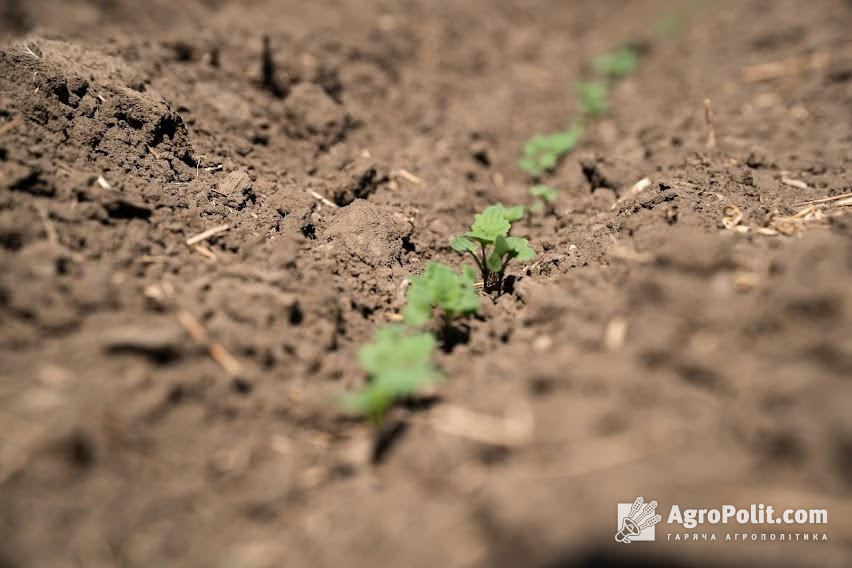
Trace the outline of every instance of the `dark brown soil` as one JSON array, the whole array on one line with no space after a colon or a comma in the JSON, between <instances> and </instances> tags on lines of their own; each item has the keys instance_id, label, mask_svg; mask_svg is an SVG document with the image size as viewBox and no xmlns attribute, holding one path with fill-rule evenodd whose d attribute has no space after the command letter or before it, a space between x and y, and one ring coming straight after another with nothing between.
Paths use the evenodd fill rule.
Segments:
<instances>
[{"instance_id":1,"label":"dark brown soil","mask_svg":"<svg viewBox=\"0 0 852 568\"><path fill-rule=\"evenodd\" d=\"M535 0L237 1L9 0L0 3L0 29L8 39L0 51L0 567L567 566L851 566L852 546L852 218L842 206L818 210L823 219L778 221L805 208L802 202L852 192L852 3L838 0L707 0L698 4L681 32L669 37L655 33L655 22L687 3ZM529 180L515 166L526 138L563 127L573 108L572 89L592 55L627 42L643 51L639 70L614 88L611 116L594 124L578 149L544 181L564 191L553 215L536 215L523 227L539 257L515 269L513 291L485 304L437 361L448 378L429 397L393 410L380 432L341 414L334 396L364 383L355 352L403 305L403 280L433 259L459 264L447 240L465 229L475 212L494 202L526 203ZM690 532L662 520L655 544L615 544L616 504L639 496L684 508L772 502L777 507L827 508L830 524L818 527L710 527L701 533L826 533L828 542L670 542L665 535ZM466 410L532 427L532 435L504 438L496 425L476 434L457 414ZM718 146L705 147L704 98L712 100ZM195 247L185 240L224 223L229 227ZM647 176L651 187L634 196L630 186ZM778 68L752 66L792 59Z\"/></svg>"}]
</instances>

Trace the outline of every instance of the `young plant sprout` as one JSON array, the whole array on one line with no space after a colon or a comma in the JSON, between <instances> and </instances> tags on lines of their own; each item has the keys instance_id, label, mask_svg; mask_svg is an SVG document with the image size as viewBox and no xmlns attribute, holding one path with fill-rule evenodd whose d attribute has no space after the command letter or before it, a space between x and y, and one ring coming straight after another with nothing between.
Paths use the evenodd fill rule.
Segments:
<instances>
[{"instance_id":1,"label":"young plant sprout","mask_svg":"<svg viewBox=\"0 0 852 568\"><path fill-rule=\"evenodd\" d=\"M415 393L420 387L438 380L441 376L431 364L431 355L435 347L436 341L430 333L411 333L403 326L389 325L379 329L373 342L362 347L359 352L359 362L370 378L369 383L358 391L344 395L341 401L343 408L352 413L368 417L374 422L379 422L390 406L398 400L406 398Z\"/></svg>"},{"instance_id":2,"label":"young plant sprout","mask_svg":"<svg viewBox=\"0 0 852 568\"><path fill-rule=\"evenodd\" d=\"M535 200L530 209L536 212L545 211L552 212L553 208L553 205L559 194L558 190L546 185L535 185L529 188L530 194Z\"/></svg>"},{"instance_id":3,"label":"young plant sprout","mask_svg":"<svg viewBox=\"0 0 852 568\"><path fill-rule=\"evenodd\" d=\"M602 54L594 58L592 62L592 67L598 74L609 78L616 79L625 77L631 74L635 69L638 63L638 55L635 49L628 47L622 47L612 51Z\"/></svg>"},{"instance_id":4,"label":"young plant sprout","mask_svg":"<svg viewBox=\"0 0 852 568\"><path fill-rule=\"evenodd\" d=\"M614 82L633 73L639 63L639 53L632 47L626 46L601 54L593 59L589 66L597 78L580 81L576 84L576 103L580 116L574 122L574 126L567 130L547 135L538 134L529 139L524 146L523 155L518 164L522 171L533 177L538 177L554 169L561 158L578 144L583 134L583 127L594 119L606 115L609 110L609 89Z\"/></svg>"},{"instance_id":5,"label":"young plant sprout","mask_svg":"<svg viewBox=\"0 0 852 568\"><path fill-rule=\"evenodd\" d=\"M450 244L453 249L462 253L470 253L480 270L486 291L501 290L507 263L513 259L524 261L532 259L535 255L526 238L509 236L513 223L524 217L524 206L506 207L501 204L497 204L488 207L482 212L476 215L470 231L453 239Z\"/></svg>"},{"instance_id":6,"label":"young plant sprout","mask_svg":"<svg viewBox=\"0 0 852 568\"><path fill-rule=\"evenodd\" d=\"M445 325L457 318L475 313L479 309L481 301L474 288L475 280L475 270L469 266L464 266L459 275L449 266L429 261L423 274L409 278L411 283L407 293L407 304L402 313L406 323L410 325L423 325L431 319L433 307L437 307L442 312Z\"/></svg>"},{"instance_id":7,"label":"young plant sprout","mask_svg":"<svg viewBox=\"0 0 852 568\"><path fill-rule=\"evenodd\" d=\"M436 338L429 332L414 332L412 327L423 325L430 321L435 307L441 312L445 326L454 319L476 313L482 303L475 290L475 271L466 265L458 274L449 266L430 261L422 275L411 277L407 297L407 304L402 313L406 325L382 327L377 333L373 342L362 347L359 353L360 364L369 375L369 383L358 391L344 395L341 403L346 410L378 422L393 403L411 395L424 385L441 377L431 362L431 355L436 345ZM624 47L598 56L590 64L598 79L579 82L576 87L579 117L569 129L546 135L534 135L525 145L519 168L531 176L537 177L554 169L561 158L575 147L582 136L584 125L594 118L605 115L609 109L609 89L612 82L633 72L638 62L638 54L632 48ZM528 261L536 256L527 239L510 235L513 223L523 219L525 212L523 206L506 207L501 204L495 204L478 213L469 231L451 240L450 246L458 252L471 255L480 272L486 292L501 292L507 264L513 259ZM530 209L553 211L553 204L559 195L556 189L546 185L533 185L529 191L535 201Z\"/></svg>"},{"instance_id":8,"label":"young plant sprout","mask_svg":"<svg viewBox=\"0 0 852 568\"><path fill-rule=\"evenodd\" d=\"M584 118L595 118L605 115L609 109L608 97L609 93L609 87L607 83L602 81L592 80L594 81L584 81L578 82L576 87L578 99L578 106Z\"/></svg>"},{"instance_id":9,"label":"young plant sprout","mask_svg":"<svg viewBox=\"0 0 852 568\"><path fill-rule=\"evenodd\" d=\"M547 135L535 135L524 145L524 154L519 163L520 169L531 176L538 176L555 168L559 160L576 146L582 134L582 127L578 123L567 130Z\"/></svg>"}]
</instances>

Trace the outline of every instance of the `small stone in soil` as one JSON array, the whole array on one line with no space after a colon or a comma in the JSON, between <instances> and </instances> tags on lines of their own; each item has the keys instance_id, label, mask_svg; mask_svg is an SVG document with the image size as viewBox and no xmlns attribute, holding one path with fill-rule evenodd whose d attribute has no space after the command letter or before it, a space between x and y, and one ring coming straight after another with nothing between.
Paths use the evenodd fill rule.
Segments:
<instances>
[{"instance_id":1,"label":"small stone in soil","mask_svg":"<svg viewBox=\"0 0 852 568\"><path fill-rule=\"evenodd\" d=\"M230 173L219 185L218 192L227 199L226 204L231 207L237 209L242 209L248 201L255 201L255 196L253 190L253 183L251 179L245 171L239 170Z\"/></svg>"}]
</instances>

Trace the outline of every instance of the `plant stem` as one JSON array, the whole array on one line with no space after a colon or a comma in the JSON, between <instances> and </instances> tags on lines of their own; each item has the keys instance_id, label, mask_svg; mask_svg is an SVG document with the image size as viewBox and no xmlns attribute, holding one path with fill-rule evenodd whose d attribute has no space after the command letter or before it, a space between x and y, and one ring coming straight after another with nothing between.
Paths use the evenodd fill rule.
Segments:
<instances>
[{"instance_id":1,"label":"plant stem","mask_svg":"<svg viewBox=\"0 0 852 568\"><path fill-rule=\"evenodd\" d=\"M487 258L485 244L480 241L481 253L482 255L480 267L482 272L483 284L484 289L487 291L488 285L488 280L490 275L490 271L487 265Z\"/></svg>"},{"instance_id":2,"label":"plant stem","mask_svg":"<svg viewBox=\"0 0 852 568\"><path fill-rule=\"evenodd\" d=\"M468 252L473 258L477 266L482 274L484 274L485 269L482 263L478 257L472 251L468 251Z\"/></svg>"}]
</instances>

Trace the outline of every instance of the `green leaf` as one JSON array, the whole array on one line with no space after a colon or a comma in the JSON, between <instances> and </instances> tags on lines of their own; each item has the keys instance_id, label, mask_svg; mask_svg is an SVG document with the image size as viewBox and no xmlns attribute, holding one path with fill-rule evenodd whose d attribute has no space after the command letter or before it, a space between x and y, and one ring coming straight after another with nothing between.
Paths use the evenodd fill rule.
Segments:
<instances>
[{"instance_id":1,"label":"green leaf","mask_svg":"<svg viewBox=\"0 0 852 568\"><path fill-rule=\"evenodd\" d=\"M529 244L529 242L526 238L516 237L509 237L504 240L506 240L506 244L510 257L522 261L528 261L535 257L535 252Z\"/></svg>"},{"instance_id":2,"label":"green leaf","mask_svg":"<svg viewBox=\"0 0 852 568\"><path fill-rule=\"evenodd\" d=\"M462 267L461 278L467 283L472 286L476 285L475 284L477 273L475 269L468 265Z\"/></svg>"},{"instance_id":3,"label":"green leaf","mask_svg":"<svg viewBox=\"0 0 852 568\"><path fill-rule=\"evenodd\" d=\"M407 294L407 303L402 313L405 323L416 326L422 325L430 320L432 313L432 298L431 291L428 286L421 282L412 279Z\"/></svg>"},{"instance_id":4,"label":"green leaf","mask_svg":"<svg viewBox=\"0 0 852 568\"><path fill-rule=\"evenodd\" d=\"M411 395L420 387L435 380L438 376L436 372L429 367L424 366L413 369L392 369L375 376L373 380L375 387L383 391L394 398L403 398Z\"/></svg>"},{"instance_id":5,"label":"green leaf","mask_svg":"<svg viewBox=\"0 0 852 568\"><path fill-rule=\"evenodd\" d=\"M449 266L430 262L427 267L424 284L430 287L432 300L435 304L443 309L452 308L459 294L460 288L463 284L460 278Z\"/></svg>"},{"instance_id":6,"label":"green leaf","mask_svg":"<svg viewBox=\"0 0 852 568\"><path fill-rule=\"evenodd\" d=\"M430 319L433 305L437 307L450 319L474 313L480 307L480 300L474 289L475 273L470 267L466 267L461 274L456 274L451 267L438 263L430 262L422 275L410 278L411 283L407 295L408 303L402 313L406 322L412 325L422 325Z\"/></svg>"},{"instance_id":7,"label":"green leaf","mask_svg":"<svg viewBox=\"0 0 852 568\"><path fill-rule=\"evenodd\" d=\"M542 171L539 165L535 159L529 157L525 157L518 161L518 165L520 170L532 176L540 175Z\"/></svg>"},{"instance_id":8,"label":"green leaf","mask_svg":"<svg viewBox=\"0 0 852 568\"><path fill-rule=\"evenodd\" d=\"M431 306L422 304L412 303L408 303L401 313L406 324L417 326L422 325L428 322L431 316Z\"/></svg>"},{"instance_id":9,"label":"green leaf","mask_svg":"<svg viewBox=\"0 0 852 568\"><path fill-rule=\"evenodd\" d=\"M404 329L400 326L385 326L378 331L374 342L363 347L359 352L359 360L363 368L371 375L378 376L391 372L419 371L429 366L429 358L435 344L434 338L428 333L406 335Z\"/></svg>"},{"instance_id":10,"label":"green leaf","mask_svg":"<svg viewBox=\"0 0 852 568\"><path fill-rule=\"evenodd\" d=\"M583 115L594 117L605 115L609 107L608 100L608 95L609 89L606 83L599 81L583 81L577 83L578 105Z\"/></svg>"},{"instance_id":11,"label":"green leaf","mask_svg":"<svg viewBox=\"0 0 852 568\"><path fill-rule=\"evenodd\" d=\"M544 185L535 185L530 188L529 191L532 196L543 200L548 203L554 202L558 196L558 191L550 186Z\"/></svg>"},{"instance_id":12,"label":"green leaf","mask_svg":"<svg viewBox=\"0 0 852 568\"><path fill-rule=\"evenodd\" d=\"M487 266L490 271L500 273L505 267L507 262L512 259L517 259L523 261L531 260L535 255L535 251L531 248L527 239L519 237L499 237L495 242L492 250L487 259Z\"/></svg>"},{"instance_id":13,"label":"green leaf","mask_svg":"<svg viewBox=\"0 0 852 568\"><path fill-rule=\"evenodd\" d=\"M546 135L535 135L524 145L524 154L519 163L521 170L530 175L537 176L554 168L561 157L574 148L582 135L582 128L578 123L567 130Z\"/></svg>"},{"instance_id":14,"label":"green leaf","mask_svg":"<svg viewBox=\"0 0 852 568\"><path fill-rule=\"evenodd\" d=\"M560 154L554 150L542 155L539 160L539 164L541 168L546 171L552 170L557 164Z\"/></svg>"},{"instance_id":15,"label":"green leaf","mask_svg":"<svg viewBox=\"0 0 852 568\"><path fill-rule=\"evenodd\" d=\"M511 225L504 215L504 210L502 206L498 205L488 206L482 213L476 214L474 222L471 227L471 231L463 235L474 239L487 244L493 243L497 237L508 235Z\"/></svg>"},{"instance_id":16,"label":"green leaf","mask_svg":"<svg viewBox=\"0 0 852 568\"><path fill-rule=\"evenodd\" d=\"M477 312L481 305L481 300L474 288L474 282L471 282L469 286L464 289L457 302L457 309L459 314L471 314Z\"/></svg>"},{"instance_id":17,"label":"green leaf","mask_svg":"<svg viewBox=\"0 0 852 568\"><path fill-rule=\"evenodd\" d=\"M554 133L548 136L548 143L550 148L561 156L563 154L573 149L576 145L583 132L583 128L578 123L564 131Z\"/></svg>"},{"instance_id":18,"label":"green leaf","mask_svg":"<svg viewBox=\"0 0 852 568\"><path fill-rule=\"evenodd\" d=\"M523 205L518 205L510 207L506 207L501 205L499 206L503 207L503 214L505 219L511 223L513 223L523 219L525 213Z\"/></svg>"},{"instance_id":19,"label":"green leaf","mask_svg":"<svg viewBox=\"0 0 852 568\"><path fill-rule=\"evenodd\" d=\"M638 63L638 54L635 49L628 47L621 47L610 52L602 54L594 58L592 62L592 66L596 72L607 77L616 78L624 77L630 75L635 69Z\"/></svg>"},{"instance_id":20,"label":"green leaf","mask_svg":"<svg viewBox=\"0 0 852 568\"><path fill-rule=\"evenodd\" d=\"M502 236L495 240L494 247L487 259L487 266L490 271L495 272L500 272L505 267L503 257L509 251L507 240L506 238Z\"/></svg>"},{"instance_id":21,"label":"green leaf","mask_svg":"<svg viewBox=\"0 0 852 568\"><path fill-rule=\"evenodd\" d=\"M439 375L435 370L430 361L436 342L430 333L411 334L403 326L385 326L378 331L373 342L361 348L359 355L360 363L370 377L370 382L358 391L341 396L340 404L347 411L368 416L377 421L395 400L409 396L424 384L438 379Z\"/></svg>"},{"instance_id":22,"label":"green leaf","mask_svg":"<svg viewBox=\"0 0 852 568\"><path fill-rule=\"evenodd\" d=\"M388 392L383 389L374 387L370 384L360 390L352 393L346 393L341 396L339 400L340 406L347 412L353 414L366 416L374 420L378 420L387 410L393 402L393 396Z\"/></svg>"},{"instance_id":23,"label":"green leaf","mask_svg":"<svg viewBox=\"0 0 852 568\"><path fill-rule=\"evenodd\" d=\"M501 272L504 266L503 260L501 256L494 251L487 257L487 265L488 269L492 272L497 273Z\"/></svg>"},{"instance_id":24,"label":"green leaf","mask_svg":"<svg viewBox=\"0 0 852 568\"><path fill-rule=\"evenodd\" d=\"M475 244L468 239L462 236L458 236L451 240L450 243L451 248L459 252L475 252L476 248Z\"/></svg>"}]
</instances>

